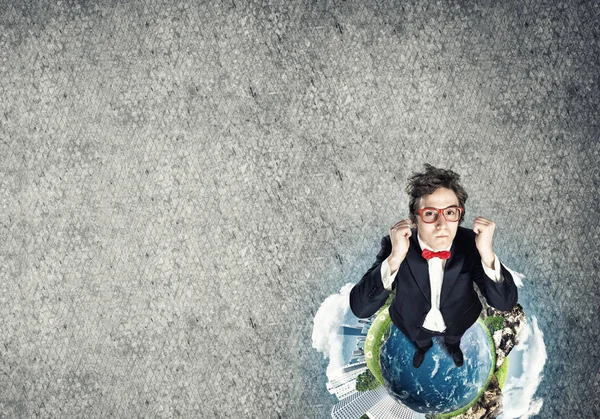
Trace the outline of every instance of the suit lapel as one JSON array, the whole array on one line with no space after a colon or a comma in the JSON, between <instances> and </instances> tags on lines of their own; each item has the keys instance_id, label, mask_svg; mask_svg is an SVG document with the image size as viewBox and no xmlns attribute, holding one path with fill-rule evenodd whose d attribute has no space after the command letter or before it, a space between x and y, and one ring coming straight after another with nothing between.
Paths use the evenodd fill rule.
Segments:
<instances>
[{"instance_id":1,"label":"suit lapel","mask_svg":"<svg viewBox=\"0 0 600 419\"><path fill-rule=\"evenodd\" d=\"M411 241L406 258L414 279L429 304L431 305L431 292L428 265L427 260L420 255L422 251L417 238L417 232L416 228L411 229L412 233L410 240Z\"/></svg>"},{"instance_id":2,"label":"suit lapel","mask_svg":"<svg viewBox=\"0 0 600 419\"><path fill-rule=\"evenodd\" d=\"M446 265L444 271L442 287L440 297L440 307L444 300L449 294L456 281L464 262L465 256L461 241L459 237L460 231L457 231L457 234L453 242L451 249L451 257L446 261Z\"/></svg>"}]
</instances>

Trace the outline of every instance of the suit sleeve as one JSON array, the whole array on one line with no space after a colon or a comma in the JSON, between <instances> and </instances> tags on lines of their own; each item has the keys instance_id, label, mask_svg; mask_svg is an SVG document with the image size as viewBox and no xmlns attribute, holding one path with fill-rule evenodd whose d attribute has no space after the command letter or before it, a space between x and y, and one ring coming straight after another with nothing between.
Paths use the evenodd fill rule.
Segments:
<instances>
[{"instance_id":1,"label":"suit sleeve","mask_svg":"<svg viewBox=\"0 0 600 419\"><path fill-rule=\"evenodd\" d=\"M474 264L473 278L478 287L490 306L502 311L509 311L518 303L518 291L511 274L496 258L495 263L500 266L500 279L496 281L488 276L484 270L482 261Z\"/></svg>"},{"instance_id":2,"label":"suit sleeve","mask_svg":"<svg viewBox=\"0 0 600 419\"><path fill-rule=\"evenodd\" d=\"M366 318L371 316L377 312L383 305L391 292L384 288L381 275L381 267L382 263L391 253L392 248L389 236L384 236L381 241L381 247L376 257L376 261L372 265L357 284L353 287L350 293L350 307L354 315L359 318Z\"/></svg>"}]
</instances>

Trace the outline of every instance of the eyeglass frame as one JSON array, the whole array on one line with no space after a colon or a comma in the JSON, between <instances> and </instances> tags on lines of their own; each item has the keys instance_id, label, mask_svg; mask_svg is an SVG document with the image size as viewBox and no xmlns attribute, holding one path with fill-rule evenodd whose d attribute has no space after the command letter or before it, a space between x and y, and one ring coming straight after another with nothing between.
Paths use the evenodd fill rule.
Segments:
<instances>
[{"instance_id":1,"label":"eyeglass frame","mask_svg":"<svg viewBox=\"0 0 600 419\"><path fill-rule=\"evenodd\" d=\"M439 209L431 207L426 207L416 211L423 222L429 224L434 223L439 220L439 215L442 214L444 218L448 222L459 222L464 214L465 211L463 207L453 205L445 208ZM456 221L452 221L448 220L443 212L450 208L454 208L458 209L460 214L457 220ZM423 219L422 212L426 210L430 210L437 211L436 217L435 220L431 221L432 222L427 222Z\"/></svg>"}]
</instances>

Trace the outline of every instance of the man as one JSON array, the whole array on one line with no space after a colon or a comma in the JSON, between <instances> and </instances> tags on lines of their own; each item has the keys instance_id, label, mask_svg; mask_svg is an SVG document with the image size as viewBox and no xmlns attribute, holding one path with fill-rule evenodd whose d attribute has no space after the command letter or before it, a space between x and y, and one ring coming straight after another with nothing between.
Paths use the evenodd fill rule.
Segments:
<instances>
[{"instance_id":1,"label":"man","mask_svg":"<svg viewBox=\"0 0 600 419\"><path fill-rule=\"evenodd\" d=\"M424 360L425 354L433 345L432 336L442 336L456 366L462 366L464 360L460 345L460 339L467 329L476 321L482 310L482 305L473 287L474 282L490 305L502 311L509 311L517 304L518 292L511 275L499 261L492 247L492 239L495 227L494 221L481 217L476 217L471 230L458 225L463 222L465 205L468 195L459 182L460 176L453 171L441 169L425 164L425 172L411 175L406 191L410 197L409 207L410 218L399 221L390 228L389 235L382 238L381 247L375 262L350 292L350 306L353 313L360 318L370 317L380 309L395 286L396 294L389 308L389 313L393 324L415 343L416 349L413 359L413 367L418 368Z\"/></svg>"}]
</instances>

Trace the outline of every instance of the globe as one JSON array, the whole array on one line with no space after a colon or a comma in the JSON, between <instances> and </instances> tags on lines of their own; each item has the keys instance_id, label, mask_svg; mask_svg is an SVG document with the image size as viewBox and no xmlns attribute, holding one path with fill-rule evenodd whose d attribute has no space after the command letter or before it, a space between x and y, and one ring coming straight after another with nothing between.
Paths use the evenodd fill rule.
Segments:
<instances>
[{"instance_id":1,"label":"globe","mask_svg":"<svg viewBox=\"0 0 600 419\"><path fill-rule=\"evenodd\" d=\"M494 372L495 356L494 344L485 325L479 321L466 331L461 340L460 347L464 356L464 364L460 367L455 366L451 356L443 344L443 337L433 337L434 346L426 353L422 365L418 368L412 367L412 361L416 348L415 344L390 322L385 330L379 353L379 364L384 386L390 395L398 401L414 411L421 413L447 413L452 416L476 401L486 387Z\"/></svg>"}]
</instances>

